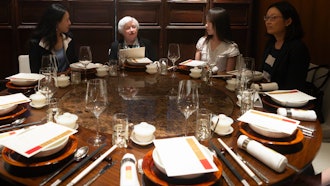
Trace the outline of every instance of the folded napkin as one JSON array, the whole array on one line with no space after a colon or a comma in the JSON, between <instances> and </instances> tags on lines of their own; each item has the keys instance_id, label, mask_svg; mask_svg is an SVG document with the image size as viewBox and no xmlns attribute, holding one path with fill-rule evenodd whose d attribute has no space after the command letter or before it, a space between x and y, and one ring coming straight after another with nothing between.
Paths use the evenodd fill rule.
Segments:
<instances>
[{"instance_id":1,"label":"folded napkin","mask_svg":"<svg viewBox=\"0 0 330 186\"><path fill-rule=\"evenodd\" d=\"M83 69L85 68L84 65L79 62L74 63L70 64L70 67L73 68ZM90 69L97 68L103 65L99 63L89 63L86 68L86 69Z\"/></svg>"},{"instance_id":2,"label":"folded napkin","mask_svg":"<svg viewBox=\"0 0 330 186\"><path fill-rule=\"evenodd\" d=\"M7 79L19 79L30 80L34 80L36 81L41 79L45 77L44 75L35 73L20 73L13 75L6 78Z\"/></svg>"},{"instance_id":3,"label":"folded napkin","mask_svg":"<svg viewBox=\"0 0 330 186\"><path fill-rule=\"evenodd\" d=\"M8 95L2 96L0 96L0 104L1 106L13 104L19 104L23 103L30 102L30 99L23 94L21 93L17 93L15 94Z\"/></svg>"},{"instance_id":4,"label":"folded napkin","mask_svg":"<svg viewBox=\"0 0 330 186\"><path fill-rule=\"evenodd\" d=\"M254 125L274 131L279 132L285 133L290 135L294 133L300 121L285 117L277 114L269 113L264 112L251 109L245 113L240 117L237 119L240 121Z\"/></svg>"},{"instance_id":5,"label":"folded napkin","mask_svg":"<svg viewBox=\"0 0 330 186\"><path fill-rule=\"evenodd\" d=\"M189 136L185 137L179 137L173 138L159 139L152 141L157 149L158 154L161 161L162 162L168 177L177 176L181 176L195 174L205 173L219 171L213 160L212 156L208 156L205 151L202 150L202 146L197 140L194 136Z\"/></svg>"},{"instance_id":6,"label":"folded napkin","mask_svg":"<svg viewBox=\"0 0 330 186\"><path fill-rule=\"evenodd\" d=\"M145 57L143 58L131 58L127 59L128 62L133 63L144 63L142 64L147 63L151 63L152 62L149 58Z\"/></svg>"},{"instance_id":7,"label":"folded napkin","mask_svg":"<svg viewBox=\"0 0 330 186\"><path fill-rule=\"evenodd\" d=\"M284 116L290 117L296 119L306 121L316 121L317 117L317 116L314 110L305 110L301 109L285 108L278 108L277 110L277 114Z\"/></svg>"},{"instance_id":8,"label":"folded napkin","mask_svg":"<svg viewBox=\"0 0 330 186\"><path fill-rule=\"evenodd\" d=\"M254 83L253 82L252 87L258 91L269 91L278 90L278 88L279 88L277 83L276 82L272 82L270 83L262 83L258 84Z\"/></svg>"}]
</instances>

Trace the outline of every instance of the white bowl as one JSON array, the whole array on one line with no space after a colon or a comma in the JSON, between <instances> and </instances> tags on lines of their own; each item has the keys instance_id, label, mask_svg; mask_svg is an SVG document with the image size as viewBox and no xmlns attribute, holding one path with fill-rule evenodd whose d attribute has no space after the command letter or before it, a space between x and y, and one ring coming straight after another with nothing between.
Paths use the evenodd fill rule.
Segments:
<instances>
[{"instance_id":1,"label":"white bowl","mask_svg":"<svg viewBox=\"0 0 330 186\"><path fill-rule=\"evenodd\" d=\"M11 79L10 82L15 85L20 86L27 86L37 84L38 80L26 79Z\"/></svg>"},{"instance_id":2,"label":"white bowl","mask_svg":"<svg viewBox=\"0 0 330 186\"><path fill-rule=\"evenodd\" d=\"M154 163L157 169L159 170L166 175L167 174L165 169L161 161L156 148L153 151L152 156ZM181 176L174 176L174 178L185 179L191 179L196 178L203 175L203 173L199 173L201 174L193 174ZM202 146L202 150L207 153L205 153L209 158L213 159L213 154L206 148L208 147Z\"/></svg>"},{"instance_id":3,"label":"white bowl","mask_svg":"<svg viewBox=\"0 0 330 186\"><path fill-rule=\"evenodd\" d=\"M7 104L9 105L4 105L0 106L0 115L3 115L8 113L14 110L17 106L17 104Z\"/></svg>"},{"instance_id":4,"label":"white bowl","mask_svg":"<svg viewBox=\"0 0 330 186\"><path fill-rule=\"evenodd\" d=\"M201 74L199 73L191 73L189 74L192 78L196 78L196 79L201 77Z\"/></svg>"},{"instance_id":5,"label":"white bowl","mask_svg":"<svg viewBox=\"0 0 330 186\"><path fill-rule=\"evenodd\" d=\"M288 137L291 135L289 134L275 131L268 128L263 127L251 124L249 124L249 127L254 131L257 133L266 137L275 138L283 138Z\"/></svg>"},{"instance_id":6,"label":"white bowl","mask_svg":"<svg viewBox=\"0 0 330 186\"><path fill-rule=\"evenodd\" d=\"M69 138L69 137L63 139L58 141L52 145L46 148L33 156L34 157L44 157L49 156L58 152L64 148L68 142Z\"/></svg>"},{"instance_id":7,"label":"white bowl","mask_svg":"<svg viewBox=\"0 0 330 186\"><path fill-rule=\"evenodd\" d=\"M308 102L308 100L296 102L292 102L288 101L284 102L276 99L272 97L271 98L272 100L277 103L283 106L288 107L301 107L307 104Z\"/></svg>"}]
</instances>

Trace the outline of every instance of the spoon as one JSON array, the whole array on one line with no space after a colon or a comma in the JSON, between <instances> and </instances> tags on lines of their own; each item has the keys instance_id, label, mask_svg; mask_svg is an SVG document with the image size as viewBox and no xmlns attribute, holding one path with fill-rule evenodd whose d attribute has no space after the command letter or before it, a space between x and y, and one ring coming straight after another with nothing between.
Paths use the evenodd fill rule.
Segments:
<instances>
[{"instance_id":1,"label":"spoon","mask_svg":"<svg viewBox=\"0 0 330 186\"><path fill-rule=\"evenodd\" d=\"M22 123L27 119L25 118L19 118L17 119L11 123L2 125L1 124L0 128L3 128L13 126L18 125Z\"/></svg>"},{"instance_id":2,"label":"spoon","mask_svg":"<svg viewBox=\"0 0 330 186\"><path fill-rule=\"evenodd\" d=\"M75 161L79 161L86 156L89 150L88 146L82 146L84 147L80 147L75 153L73 158L63 166L60 168L55 172L51 175L43 180L39 185L41 186L44 185L58 174L65 168Z\"/></svg>"}]
</instances>

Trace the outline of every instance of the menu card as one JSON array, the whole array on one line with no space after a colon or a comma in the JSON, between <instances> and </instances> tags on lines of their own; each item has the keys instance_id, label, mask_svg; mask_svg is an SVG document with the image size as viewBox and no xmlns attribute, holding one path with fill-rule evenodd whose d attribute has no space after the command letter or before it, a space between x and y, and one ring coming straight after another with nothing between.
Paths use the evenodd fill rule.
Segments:
<instances>
[{"instance_id":1,"label":"menu card","mask_svg":"<svg viewBox=\"0 0 330 186\"><path fill-rule=\"evenodd\" d=\"M48 123L34 127L31 127L20 133L9 138L0 141L1 145L2 145L28 158L36 154L42 150L46 148L60 140L65 138L77 132L77 130L53 123L54 122L48 122Z\"/></svg>"},{"instance_id":2,"label":"menu card","mask_svg":"<svg viewBox=\"0 0 330 186\"><path fill-rule=\"evenodd\" d=\"M2 106L12 104L19 104L23 103L30 102L30 99L23 94L21 93L15 93L17 94L13 94L2 96L0 96L0 106Z\"/></svg>"},{"instance_id":3,"label":"menu card","mask_svg":"<svg viewBox=\"0 0 330 186\"><path fill-rule=\"evenodd\" d=\"M189 175L194 174L206 173L218 171L217 167L213 161L213 156L208 155L206 151L202 149L202 146L197 140L194 136L188 136L186 137L179 137L163 139L157 139L153 141L154 144L157 149L158 154L165 169L168 177Z\"/></svg>"},{"instance_id":4,"label":"menu card","mask_svg":"<svg viewBox=\"0 0 330 186\"><path fill-rule=\"evenodd\" d=\"M204 66L206 63L205 61L195 60L190 59L188 60L187 60L183 62L182 61L179 65L191 66L192 67Z\"/></svg>"},{"instance_id":5,"label":"menu card","mask_svg":"<svg viewBox=\"0 0 330 186\"><path fill-rule=\"evenodd\" d=\"M122 52L125 57L126 55L126 58L144 58L145 56L145 47L140 47L136 48L132 48L120 49L119 51L121 54Z\"/></svg>"},{"instance_id":6,"label":"menu card","mask_svg":"<svg viewBox=\"0 0 330 186\"><path fill-rule=\"evenodd\" d=\"M275 131L280 132L286 133L291 135L296 129L300 122L300 121L285 117L277 114L269 113L264 112L251 109L238 118L238 120L244 122L261 127Z\"/></svg>"},{"instance_id":7,"label":"menu card","mask_svg":"<svg viewBox=\"0 0 330 186\"><path fill-rule=\"evenodd\" d=\"M283 103L289 102L291 103L307 101L311 100L316 99L316 98L298 90L294 89L295 90L280 90L268 92L265 92L265 94Z\"/></svg>"}]
</instances>

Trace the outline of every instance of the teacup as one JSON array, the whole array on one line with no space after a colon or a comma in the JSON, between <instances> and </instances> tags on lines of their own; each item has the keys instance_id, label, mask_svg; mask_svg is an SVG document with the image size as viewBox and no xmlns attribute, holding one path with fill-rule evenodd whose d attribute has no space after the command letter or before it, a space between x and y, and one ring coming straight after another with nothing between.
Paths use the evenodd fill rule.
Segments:
<instances>
[{"instance_id":1,"label":"teacup","mask_svg":"<svg viewBox=\"0 0 330 186\"><path fill-rule=\"evenodd\" d=\"M66 112L61 115L56 115L54 116L56 123L70 128L75 128L77 120L78 120L78 116L77 115Z\"/></svg>"},{"instance_id":2,"label":"teacup","mask_svg":"<svg viewBox=\"0 0 330 186\"><path fill-rule=\"evenodd\" d=\"M60 87L65 87L69 85L70 85L70 77L63 74L58 77L57 78L57 86Z\"/></svg>"},{"instance_id":3,"label":"teacup","mask_svg":"<svg viewBox=\"0 0 330 186\"><path fill-rule=\"evenodd\" d=\"M232 91L234 91L236 87L237 81L237 79L236 78L233 78L226 80L227 84L226 88Z\"/></svg>"},{"instance_id":4,"label":"teacup","mask_svg":"<svg viewBox=\"0 0 330 186\"><path fill-rule=\"evenodd\" d=\"M190 68L191 73L189 75L194 78L200 78L202 74L200 73L202 73L202 69L198 68L199 67L195 67L191 69Z\"/></svg>"},{"instance_id":5,"label":"teacup","mask_svg":"<svg viewBox=\"0 0 330 186\"><path fill-rule=\"evenodd\" d=\"M97 73L96 74L97 76L102 77L109 75L108 74L109 67L107 65L103 65L105 66L102 66L96 69Z\"/></svg>"},{"instance_id":6,"label":"teacup","mask_svg":"<svg viewBox=\"0 0 330 186\"><path fill-rule=\"evenodd\" d=\"M39 92L35 92L37 93L30 95L30 97L31 101L34 106L42 106L46 104L46 96L45 96Z\"/></svg>"},{"instance_id":7,"label":"teacup","mask_svg":"<svg viewBox=\"0 0 330 186\"><path fill-rule=\"evenodd\" d=\"M218 116L214 116L212 119L212 123L213 123L212 129L217 133L220 134L227 133L230 129L230 128L233 123L233 119L223 114L219 114Z\"/></svg>"},{"instance_id":8,"label":"teacup","mask_svg":"<svg viewBox=\"0 0 330 186\"><path fill-rule=\"evenodd\" d=\"M146 69L147 67L146 72L150 74L154 74L158 72L157 65L158 64L148 64L150 65L146 65Z\"/></svg>"},{"instance_id":9,"label":"teacup","mask_svg":"<svg viewBox=\"0 0 330 186\"><path fill-rule=\"evenodd\" d=\"M134 126L133 134L134 134L135 139L139 141L140 142L148 142L152 140L154 136L154 133L156 129L154 126L145 122L141 122L141 123Z\"/></svg>"}]
</instances>

